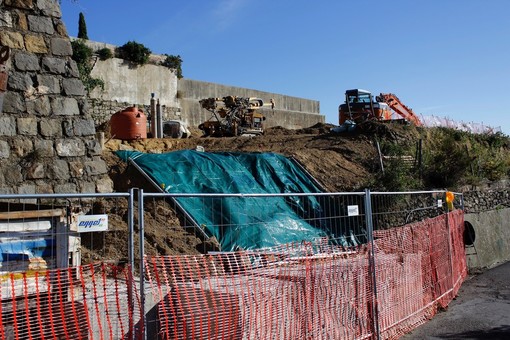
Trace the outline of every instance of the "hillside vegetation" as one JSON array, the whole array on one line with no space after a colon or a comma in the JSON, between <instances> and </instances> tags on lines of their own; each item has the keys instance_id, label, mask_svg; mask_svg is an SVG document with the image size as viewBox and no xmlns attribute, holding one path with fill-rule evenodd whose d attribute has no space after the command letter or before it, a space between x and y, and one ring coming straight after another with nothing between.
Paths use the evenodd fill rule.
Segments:
<instances>
[{"instance_id":1,"label":"hillside vegetation","mask_svg":"<svg viewBox=\"0 0 510 340\"><path fill-rule=\"evenodd\" d=\"M510 177L510 138L500 133L494 134L474 134L447 128L423 128L395 123L368 122L358 126L355 132L334 133L330 131L332 125L322 124L299 130L291 130L280 127L268 128L263 136L251 137L230 137L218 138L194 136L187 139L151 139L131 141L110 140L107 144L107 150L104 155L111 165L115 164L125 168L111 152L120 149L134 149L145 152L167 152L183 149L193 149L201 145L206 151L259 152L276 152L296 159L328 191L353 191L366 188L389 191L406 190L438 189L461 190L467 186L475 186L487 181L496 181ZM129 185L129 176L117 167L117 171L111 174L118 189L126 189Z\"/></svg>"}]
</instances>

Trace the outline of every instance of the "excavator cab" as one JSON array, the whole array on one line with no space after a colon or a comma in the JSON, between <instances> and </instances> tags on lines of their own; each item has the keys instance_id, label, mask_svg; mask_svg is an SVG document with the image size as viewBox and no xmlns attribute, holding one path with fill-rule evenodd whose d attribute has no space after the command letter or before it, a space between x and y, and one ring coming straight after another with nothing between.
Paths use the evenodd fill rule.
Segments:
<instances>
[{"instance_id":1,"label":"excavator cab","mask_svg":"<svg viewBox=\"0 0 510 340\"><path fill-rule=\"evenodd\" d=\"M358 123L372 119L391 119L391 113L388 105L381 102L375 102L371 93L368 91L360 89L352 89L345 92L345 102L339 106L339 124L342 125L348 120Z\"/></svg>"}]
</instances>

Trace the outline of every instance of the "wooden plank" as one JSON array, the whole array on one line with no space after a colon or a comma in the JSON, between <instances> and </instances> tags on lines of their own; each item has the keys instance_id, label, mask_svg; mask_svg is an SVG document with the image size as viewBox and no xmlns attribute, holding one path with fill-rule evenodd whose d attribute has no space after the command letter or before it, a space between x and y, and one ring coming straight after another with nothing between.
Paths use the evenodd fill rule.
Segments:
<instances>
[{"instance_id":1,"label":"wooden plank","mask_svg":"<svg viewBox=\"0 0 510 340\"><path fill-rule=\"evenodd\" d=\"M5 232L12 233L20 232L39 231L47 231L51 229L51 220L42 220L40 221L21 221L0 223L0 232ZM0 237L4 237L4 234L2 233ZM23 234L22 236L27 236Z\"/></svg>"},{"instance_id":2,"label":"wooden plank","mask_svg":"<svg viewBox=\"0 0 510 340\"><path fill-rule=\"evenodd\" d=\"M18 211L0 212L0 220L19 219L38 218L66 216L65 209L49 209L47 210L40 210Z\"/></svg>"}]
</instances>

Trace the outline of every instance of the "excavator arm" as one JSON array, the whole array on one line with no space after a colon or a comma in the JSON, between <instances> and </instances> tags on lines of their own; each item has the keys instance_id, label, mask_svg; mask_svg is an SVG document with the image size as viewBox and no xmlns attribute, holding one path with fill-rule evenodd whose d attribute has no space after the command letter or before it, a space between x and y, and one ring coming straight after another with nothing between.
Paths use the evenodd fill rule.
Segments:
<instances>
[{"instance_id":1,"label":"excavator arm","mask_svg":"<svg viewBox=\"0 0 510 340\"><path fill-rule=\"evenodd\" d=\"M391 109L401 116L406 120L412 123L416 126L421 126L423 125L421 121L415 113L408 107L401 102L397 96L391 93L381 93L377 99L382 102L386 103Z\"/></svg>"}]
</instances>

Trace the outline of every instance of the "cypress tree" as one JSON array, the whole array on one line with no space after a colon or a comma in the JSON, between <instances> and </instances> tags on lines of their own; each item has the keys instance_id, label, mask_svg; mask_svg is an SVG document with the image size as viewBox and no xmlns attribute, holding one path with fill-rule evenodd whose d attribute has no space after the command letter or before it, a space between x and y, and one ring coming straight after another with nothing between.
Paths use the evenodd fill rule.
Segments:
<instances>
[{"instance_id":1,"label":"cypress tree","mask_svg":"<svg viewBox=\"0 0 510 340\"><path fill-rule=\"evenodd\" d=\"M85 18L82 12L80 12L79 15L79 21L78 34L78 38L87 40L90 38L88 38L86 25Z\"/></svg>"}]
</instances>

